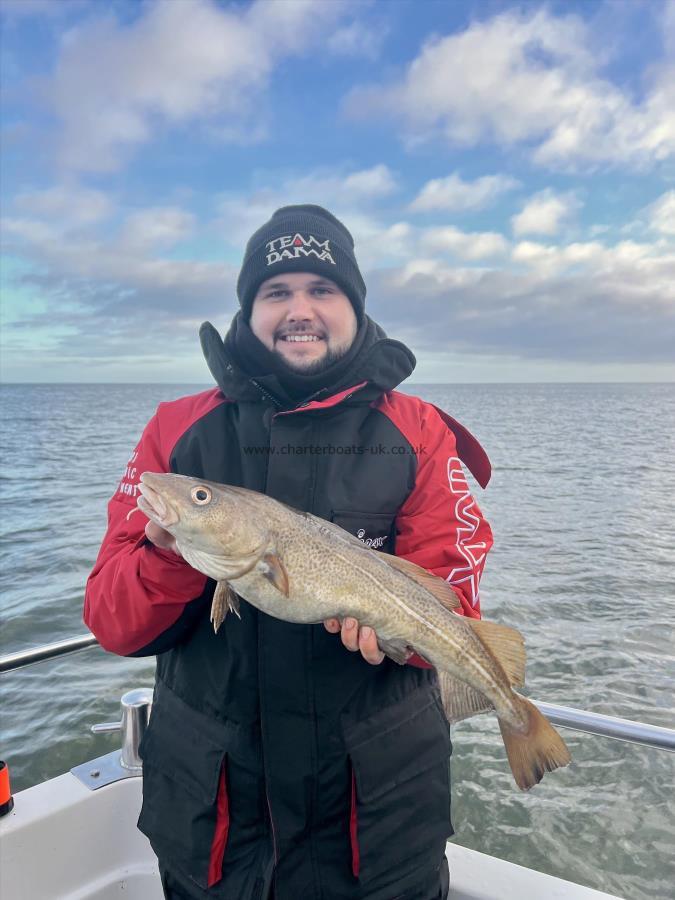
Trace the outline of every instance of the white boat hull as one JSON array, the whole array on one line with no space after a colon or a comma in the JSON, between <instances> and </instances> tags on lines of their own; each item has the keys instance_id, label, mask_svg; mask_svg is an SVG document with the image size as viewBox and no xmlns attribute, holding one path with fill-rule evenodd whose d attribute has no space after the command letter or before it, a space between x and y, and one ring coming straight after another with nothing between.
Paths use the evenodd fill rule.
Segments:
<instances>
[{"instance_id":1,"label":"white boat hull","mask_svg":"<svg viewBox=\"0 0 675 900\"><path fill-rule=\"evenodd\" d=\"M72 774L68 773L16 794L14 810L0 821L0 897L6 900L162 900L163 896L155 857L147 840L136 827L141 801L142 779L138 777L127 778L92 791ZM447 849L451 877L451 900L622 900L616 897L449 843Z\"/></svg>"}]
</instances>

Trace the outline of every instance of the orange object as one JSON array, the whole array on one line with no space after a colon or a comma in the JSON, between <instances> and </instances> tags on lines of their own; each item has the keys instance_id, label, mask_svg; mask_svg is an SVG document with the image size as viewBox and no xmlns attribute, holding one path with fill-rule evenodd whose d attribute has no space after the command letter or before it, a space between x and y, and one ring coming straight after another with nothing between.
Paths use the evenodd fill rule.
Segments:
<instances>
[{"instance_id":1,"label":"orange object","mask_svg":"<svg viewBox=\"0 0 675 900\"><path fill-rule=\"evenodd\" d=\"M11 792L10 786L9 771L5 762L0 760L0 816L3 816L11 811L14 805L14 801Z\"/></svg>"}]
</instances>

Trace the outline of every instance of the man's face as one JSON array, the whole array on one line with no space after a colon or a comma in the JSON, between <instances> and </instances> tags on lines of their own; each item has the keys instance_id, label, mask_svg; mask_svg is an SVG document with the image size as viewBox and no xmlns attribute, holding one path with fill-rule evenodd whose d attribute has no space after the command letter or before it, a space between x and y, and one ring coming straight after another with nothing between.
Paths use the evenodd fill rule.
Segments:
<instances>
[{"instance_id":1,"label":"man's face","mask_svg":"<svg viewBox=\"0 0 675 900\"><path fill-rule=\"evenodd\" d=\"M312 273L282 273L263 282L254 298L250 320L251 330L268 349L279 354L289 367L298 372L309 373L321 371L345 353L353 342L357 329L356 315L349 299L332 280Z\"/></svg>"}]
</instances>

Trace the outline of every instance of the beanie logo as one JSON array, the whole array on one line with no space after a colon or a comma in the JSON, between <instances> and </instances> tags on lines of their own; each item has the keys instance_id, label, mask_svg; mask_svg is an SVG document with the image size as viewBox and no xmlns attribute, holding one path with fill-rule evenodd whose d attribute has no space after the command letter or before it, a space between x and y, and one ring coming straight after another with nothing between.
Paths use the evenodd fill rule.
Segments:
<instances>
[{"instance_id":1,"label":"beanie logo","mask_svg":"<svg viewBox=\"0 0 675 900\"><path fill-rule=\"evenodd\" d=\"M331 250L329 239L320 241L311 234L306 237L298 232L294 235L288 235L273 239L266 244L267 252L266 258L268 267L285 259L296 259L304 257L314 256L318 259L335 265Z\"/></svg>"}]
</instances>

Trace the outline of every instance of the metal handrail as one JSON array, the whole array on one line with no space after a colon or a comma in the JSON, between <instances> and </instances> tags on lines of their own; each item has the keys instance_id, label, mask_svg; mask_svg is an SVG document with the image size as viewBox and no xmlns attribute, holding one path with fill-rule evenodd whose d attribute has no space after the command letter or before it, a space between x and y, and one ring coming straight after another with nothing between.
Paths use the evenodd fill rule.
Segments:
<instances>
[{"instance_id":1,"label":"metal handrail","mask_svg":"<svg viewBox=\"0 0 675 900\"><path fill-rule=\"evenodd\" d=\"M66 639L37 647L0 656L0 672L7 672L45 660L77 652L99 644L94 635L89 634Z\"/></svg>"},{"instance_id":2,"label":"metal handrail","mask_svg":"<svg viewBox=\"0 0 675 900\"><path fill-rule=\"evenodd\" d=\"M675 752L675 729L647 724L625 719L533 700L535 704L547 717L552 723L565 728ZM11 671L37 662L83 650L99 643L93 635L89 634L10 654L0 657L0 672Z\"/></svg>"},{"instance_id":3,"label":"metal handrail","mask_svg":"<svg viewBox=\"0 0 675 900\"><path fill-rule=\"evenodd\" d=\"M531 700L552 723L565 728L606 737L623 741L675 752L675 729L657 726L602 714Z\"/></svg>"}]
</instances>

